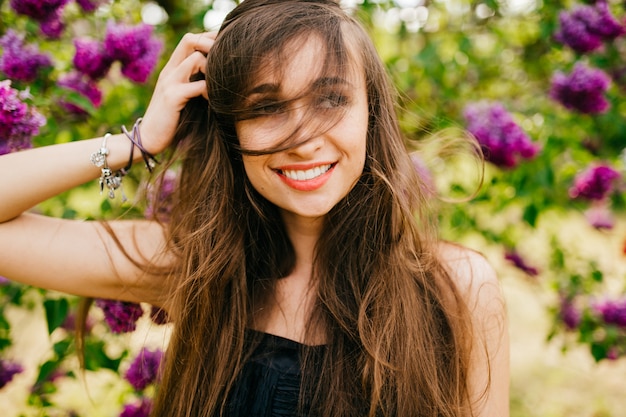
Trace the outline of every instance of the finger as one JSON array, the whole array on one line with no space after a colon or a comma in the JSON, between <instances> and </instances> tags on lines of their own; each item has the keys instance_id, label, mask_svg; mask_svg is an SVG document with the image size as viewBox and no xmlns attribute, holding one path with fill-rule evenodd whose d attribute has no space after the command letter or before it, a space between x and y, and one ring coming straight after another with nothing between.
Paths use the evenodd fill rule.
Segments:
<instances>
[{"instance_id":1,"label":"finger","mask_svg":"<svg viewBox=\"0 0 626 417\"><path fill-rule=\"evenodd\" d=\"M195 51L185 59L178 66L170 66L168 69L164 68L159 77L158 84L167 85L174 83L176 84L189 82L191 78L194 78L194 75L204 74L206 65L206 57L200 51Z\"/></svg>"},{"instance_id":2,"label":"finger","mask_svg":"<svg viewBox=\"0 0 626 417\"><path fill-rule=\"evenodd\" d=\"M183 84L180 88L180 92L187 100L195 97L202 96L206 99L208 99L208 96L206 84L203 79L199 81L196 81Z\"/></svg>"},{"instance_id":3,"label":"finger","mask_svg":"<svg viewBox=\"0 0 626 417\"><path fill-rule=\"evenodd\" d=\"M197 51L188 57L177 67L176 72L180 76L179 81L189 81L191 78L200 73L205 74L206 68L206 62L207 58L201 52Z\"/></svg>"},{"instance_id":4,"label":"finger","mask_svg":"<svg viewBox=\"0 0 626 417\"><path fill-rule=\"evenodd\" d=\"M165 67L174 66L178 65L187 57L195 51L199 51L207 54L214 42L215 36L209 33L206 34L202 33L194 34L196 33L186 33L183 37L173 52L168 62Z\"/></svg>"},{"instance_id":5,"label":"finger","mask_svg":"<svg viewBox=\"0 0 626 417\"><path fill-rule=\"evenodd\" d=\"M205 32L199 34L195 46L194 44L194 49L208 55L208 53L214 44L217 33L215 32Z\"/></svg>"}]
</instances>

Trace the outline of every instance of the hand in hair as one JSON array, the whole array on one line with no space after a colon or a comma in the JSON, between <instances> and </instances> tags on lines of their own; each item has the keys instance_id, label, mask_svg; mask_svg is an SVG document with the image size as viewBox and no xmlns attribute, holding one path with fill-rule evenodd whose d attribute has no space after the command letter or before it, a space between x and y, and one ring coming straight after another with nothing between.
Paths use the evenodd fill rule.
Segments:
<instances>
[{"instance_id":1,"label":"hand in hair","mask_svg":"<svg viewBox=\"0 0 626 417\"><path fill-rule=\"evenodd\" d=\"M154 155L163 151L171 142L178 124L181 110L190 99L200 96L207 97L206 82L197 75L205 73L206 57L214 42L216 33L214 32L196 34L188 33L183 37L160 74L152 97L145 114L141 126L141 135L145 149Z\"/></svg>"}]
</instances>

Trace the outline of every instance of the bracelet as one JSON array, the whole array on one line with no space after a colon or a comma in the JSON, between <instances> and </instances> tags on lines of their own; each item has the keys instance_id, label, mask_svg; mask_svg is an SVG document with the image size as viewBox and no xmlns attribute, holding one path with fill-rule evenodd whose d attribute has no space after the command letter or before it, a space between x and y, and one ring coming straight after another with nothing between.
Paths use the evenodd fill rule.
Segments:
<instances>
[{"instance_id":1,"label":"bracelet","mask_svg":"<svg viewBox=\"0 0 626 417\"><path fill-rule=\"evenodd\" d=\"M143 147L140 134L139 127L143 119L139 117L133 126L132 131L132 135L125 126L121 127L123 132L130 141L134 145L131 149L131 154L128 167L129 168L132 163L134 147L136 146L140 151L145 164L147 170L150 172L154 169L159 162L154 156Z\"/></svg>"},{"instance_id":2,"label":"bracelet","mask_svg":"<svg viewBox=\"0 0 626 417\"><path fill-rule=\"evenodd\" d=\"M108 166L107 161L107 157L109 154L109 150L107 147L107 140L112 134L108 133L104 135L102 143L98 151L91 154L90 159L92 164L101 169L101 175L99 179L100 191L100 195L104 190L105 185L108 190L108 196L111 200L115 198L115 191L122 186L122 179L126 174L127 170L125 169L113 172ZM121 189L122 197L122 202L128 201L124 193L123 188Z\"/></svg>"}]
</instances>

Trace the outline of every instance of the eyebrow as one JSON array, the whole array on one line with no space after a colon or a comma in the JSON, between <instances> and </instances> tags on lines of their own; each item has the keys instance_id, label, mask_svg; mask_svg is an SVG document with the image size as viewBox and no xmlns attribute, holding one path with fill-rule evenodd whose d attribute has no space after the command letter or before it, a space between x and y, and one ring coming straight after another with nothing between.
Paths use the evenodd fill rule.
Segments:
<instances>
[{"instance_id":1,"label":"eyebrow","mask_svg":"<svg viewBox=\"0 0 626 417\"><path fill-rule=\"evenodd\" d=\"M351 86L351 83L344 79L340 77L321 77L312 84L312 88L315 89L326 86L330 86L341 85ZM274 83L265 83L257 86L250 90L247 95L260 94L275 93L280 90L280 84Z\"/></svg>"}]
</instances>

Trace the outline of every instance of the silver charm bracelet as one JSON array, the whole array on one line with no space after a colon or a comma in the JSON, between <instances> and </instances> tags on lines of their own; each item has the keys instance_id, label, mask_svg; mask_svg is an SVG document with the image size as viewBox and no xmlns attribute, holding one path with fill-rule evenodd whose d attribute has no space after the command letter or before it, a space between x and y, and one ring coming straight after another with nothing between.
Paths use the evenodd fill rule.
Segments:
<instances>
[{"instance_id":1,"label":"silver charm bracelet","mask_svg":"<svg viewBox=\"0 0 626 417\"><path fill-rule=\"evenodd\" d=\"M113 172L108 166L107 161L107 157L109 154L109 150L107 147L107 141L111 134L105 134L100 148L90 156L90 160L93 165L101 169L101 174L99 179L100 195L104 191L105 185L108 191L108 196L111 200L115 198L115 190L121 187L122 201L123 202L127 201L127 198L123 191L122 184L122 180L127 171L126 169ZM131 155L131 163L132 161L132 153Z\"/></svg>"}]
</instances>

